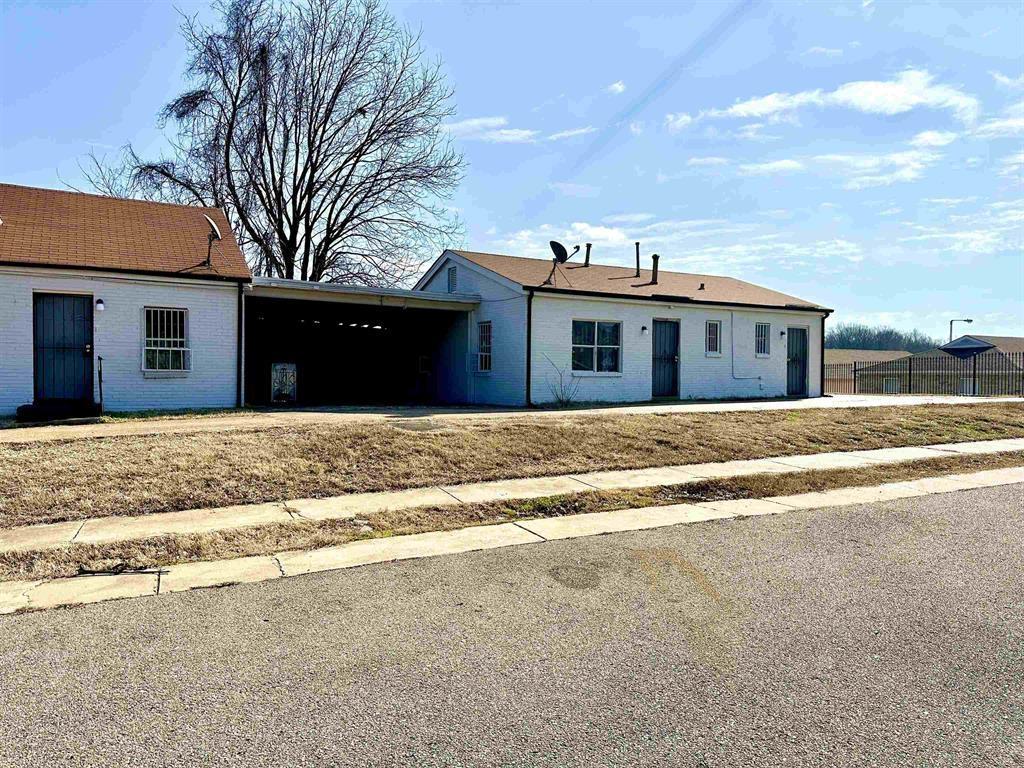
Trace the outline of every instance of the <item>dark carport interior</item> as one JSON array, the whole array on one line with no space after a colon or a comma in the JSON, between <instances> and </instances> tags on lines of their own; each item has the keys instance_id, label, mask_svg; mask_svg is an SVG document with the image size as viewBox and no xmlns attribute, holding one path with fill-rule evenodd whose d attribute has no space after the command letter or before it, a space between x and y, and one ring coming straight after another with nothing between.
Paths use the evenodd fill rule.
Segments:
<instances>
[{"instance_id":1,"label":"dark carport interior","mask_svg":"<svg viewBox=\"0 0 1024 768\"><path fill-rule=\"evenodd\" d=\"M443 403L462 401L467 337L465 311L327 300L276 298L248 296L245 309L245 401L251 405L285 404L312 405Z\"/></svg>"}]
</instances>

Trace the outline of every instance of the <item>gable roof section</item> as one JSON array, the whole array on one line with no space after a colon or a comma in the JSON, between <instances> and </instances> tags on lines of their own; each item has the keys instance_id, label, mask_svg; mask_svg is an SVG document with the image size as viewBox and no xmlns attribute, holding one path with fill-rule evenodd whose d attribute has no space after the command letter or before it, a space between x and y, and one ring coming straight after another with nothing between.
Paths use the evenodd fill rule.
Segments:
<instances>
[{"instance_id":1,"label":"gable roof section","mask_svg":"<svg viewBox=\"0 0 1024 768\"><path fill-rule=\"evenodd\" d=\"M1024 353L1024 337L1010 337L998 336L976 335L970 335L969 338L976 339L988 344L990 344L998 350L1005 353Z\"/></svg>"},{"instance_id":2,"label":"gable roof section","mask_svg":"<svg viewBox=\"0 0 1024 768\"><path fill-rule=\"evenodd\" d=\"M469 261L523 286L546 292L585 295L605 295L611 297L664 301L763 307L831 312L831 310L804 300L730 277L673 272L660 269L658 284L651 283L651 270L641 270L640 277L635 277L635 268L592 264L585 268L581 262L571 261L561 265L555 272L552 284L544 285L552 271L552 261L460 250L452 250L456 254Z\"/></svg>"},{"instance_id":3,"label":"gable roof section","mask_svg":"<svg viewBox=\"0 0 1024 768\"><path fill-rule=\"evenodd\" d=\"M220 280L249 281L251 274L224 214L220 209L105 197L91 194L0 184L0 264L88 269ZM223 239L212 243L210 268L205 265L210 228L204 214L217 224Z\"/></svg>"}]
</instances>

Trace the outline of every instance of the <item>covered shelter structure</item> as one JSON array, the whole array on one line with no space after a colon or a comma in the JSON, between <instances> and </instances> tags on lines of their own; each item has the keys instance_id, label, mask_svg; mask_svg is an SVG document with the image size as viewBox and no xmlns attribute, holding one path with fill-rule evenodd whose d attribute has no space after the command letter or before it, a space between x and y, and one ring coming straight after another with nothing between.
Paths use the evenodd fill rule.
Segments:
<instances>
[{"instance_id":1,"label":"covered shelter structure","mask_svg":"<svg viewBox=\"0 0 1024 768\"><path fill-rule=\"evenodd\" d=\"M480 303L478 295L372 288L256 277L246 292L244 312L245 402L250 405L288 404L301 405L455 403L466 402L468 384L469 316Z\"/></svg>"}]
</instances>

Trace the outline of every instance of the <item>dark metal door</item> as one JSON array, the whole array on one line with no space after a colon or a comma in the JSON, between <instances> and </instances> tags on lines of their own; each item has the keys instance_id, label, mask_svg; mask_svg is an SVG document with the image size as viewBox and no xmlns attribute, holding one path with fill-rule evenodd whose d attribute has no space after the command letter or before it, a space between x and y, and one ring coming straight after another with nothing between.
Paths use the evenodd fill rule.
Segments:
<instances>
[{"instance_id":1,"label":"dark metal door","mask_svg":"<svg viewBox=\"0 0 1024 768\"><path fill-rule=\"evenodd\" d=\"M792 396L807 396L807 382L808 350L807 329L790 327L787 331L787 395Z\"/></svg>"},{"instance_id":2,"label":"dark metal door","mask_svg":"<svg viewBox=\"0 0 1024 768\"><path fill-rule=\"evenodd\" d=\"M655 320L653 324L653 364L652 393L653 397L677 397L679 393L679 323L675 321Z\"/></svg>"},{"instance_id":3,"label":"dark metal door","mask_svg":"<svg viewBox=\"0 0 1024 768\"><path fill-rule=\"evenodd\" d=\"M93 402L93 319L92 298L88 296L53 294L35 294L34 299L34 394L37 401L63 400Z\"/></svg>"}]
</instances>

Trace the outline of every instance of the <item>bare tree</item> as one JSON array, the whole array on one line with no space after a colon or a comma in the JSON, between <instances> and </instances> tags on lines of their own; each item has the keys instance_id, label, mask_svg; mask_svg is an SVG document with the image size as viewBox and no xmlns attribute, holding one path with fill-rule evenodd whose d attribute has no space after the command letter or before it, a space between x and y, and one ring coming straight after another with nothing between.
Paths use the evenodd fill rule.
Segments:
<instances>
[{"instance_id":1,"label":"bare tree","mask_svg":"<svg viewBox=\"0 0 1024 768\"><path fill-rule=\"evenodd\" d=\"M453 113L452 96L437 63L425 64L418 37L398 25L377 0L232 0L215 4L221 16L214 28L186 18L181 29L191 54L187 72L190 87L165 106L160 119L169 132L171 150L157 161L140 158L130 146L114 165L92 155L83 171L99 192L224 207L257 275L390 286L407 281L430 255L457 235L460 223L443 203L461 180L463 159L452 147L442 124Z\"/></svg>"}]
</instances>

